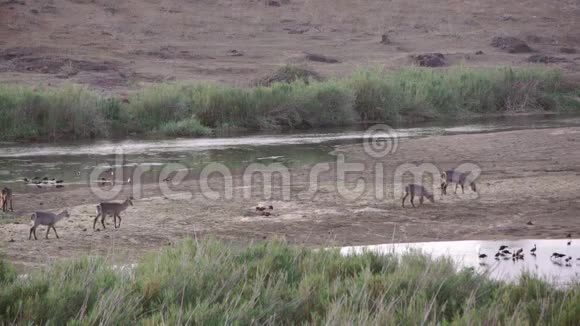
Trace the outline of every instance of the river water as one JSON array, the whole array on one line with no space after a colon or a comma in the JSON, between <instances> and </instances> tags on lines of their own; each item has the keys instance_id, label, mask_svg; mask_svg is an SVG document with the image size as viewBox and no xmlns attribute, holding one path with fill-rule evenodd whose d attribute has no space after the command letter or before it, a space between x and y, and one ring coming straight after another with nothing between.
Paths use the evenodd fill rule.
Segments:
<instances>
[{"instance_id":1,"label":"river water","mask_svg":"<svg viewBox=\"0 0 580 326\"><path fill-rule=\"evenodd\" d=\"M534 275L550 283L563 286L579 280L580 272L580 239L572 239L570 245L567 244L569 239L525 239L510 241L479 241L475 240L463 241L408 243L403 243L348 247L340 248L343 255L358 254L367 251L383 254L395 253L400 254L411 252L420 252L430 255L434 258L446 256L453 259L457 264L459 268L471 268L478 272L487 274L492 278L507 281L516 281L524 272ZM510 252L522 248L524 254L523 259L514 260L509 256L494 258L501 245L507 245ZM554 252L567 255L558 259L551 258ZM536 245L535 255L531 255L530 250ZM478 258L480 253L489 256L483 259ZM572 258L567 262L565 261L568 256Z\"/></svg>"},{"instance_id":2,"label":"river water","mask_svg":"<svg viewBox=\"0 0 580 326\"><path fill-rule=\"evenodd\" d=\"M31 183L25 183L23 179L43 178L63 180L63 186L86 185L91 171L121 166L124 175L132 175L136 167L149 170L142 175L142 182L153 182L159 179L159 172L167 163L178 163L195 173L211 162L222 163L233 171L252 163L263 163L280 162L289 167L332 161L333 157L330 153L335 145L362 142L366 130L362 127L319 130L302 133L250 134L241 136L166 140L133 140L31 144L0 143L0 184L7 185L19 192L26 192L38 187ZM400 126L396 127L396 135L402 141L408 138L436 135L479 133L536 128L549 128L567 126L580 126L580 117L548 116L520 116L520 117L480 119L467 124L445 123ZM116 160L116 153L123 153L122 161ZM51 185L41 185L49 190Z\"/></svg>"}]
</instances>

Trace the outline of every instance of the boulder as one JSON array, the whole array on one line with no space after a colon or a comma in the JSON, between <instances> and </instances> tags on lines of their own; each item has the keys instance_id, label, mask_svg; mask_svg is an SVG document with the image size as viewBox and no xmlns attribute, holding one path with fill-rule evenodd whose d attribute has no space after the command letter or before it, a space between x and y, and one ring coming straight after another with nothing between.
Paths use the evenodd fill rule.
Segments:
<instances>
[{"instance_id":1,"label":"boulder","mask_svg":"<svg viewBox=\"0 0 580 326\"><path fill-rule=\"evenodd\" d=\"M439 53L425 53L427 54L423 54L411 56L415 63L419 65L419 66L428 67L441 67L446 65L445 58L443 54Z\"/></svg>"},{"instance_id":2,"label":"boulder","mask_svg":"<svg viewBox=\"0 0 580 326\"><path fill-rule=\"evenodd\" d=\"M577 53L576 49L571 47L561 47L560 50L561 53L568 54L573 54Z\"/></svg>"},{"instance_id":3,"label":"boulder","mask_svg":"<svg viewBox=\"0 0 580 326\"><path fill-rule=\"evenodd\" d=\"M493 37L491 44L492 46L500 49L509 53L528 53L533 51L527 44L527 43L522 40L515 37L511 37Z\"/></svg>"},{"instance_id":4,"label":"boulder","mask_svg":"<svg viewBox=\"0 0 580 326\"><path fill-rule=\"evenodd\" d=\"M540 54L536 54L529 57L528 57L527 61L533 63L546 63L544 64L551 63L555 63L568 61L564 58L551 56L547 55Z\"/></svg>"},{"instance_id":5,"label":"boulder","mask_svg":"<svg viewBox=\"0 0 580 326\"><path fill-rule=\"evenodd\" d=\"M391 40L389 38L387 34L382 34L381 38L381 42L379 43L384 44L391 44Z\"/></svg>"},{"instance_id":6,"label":"boulder","mask_svg":"<svg viewBox=\"0 0 580 326\"><path fill-rule=\"evenodd\" d=\"M318 62L329 63L334 64L332 63L337 63L341 62L337 59L323 55L305 52L305 59L312 61Z\"/></svg>"}]
</instances>

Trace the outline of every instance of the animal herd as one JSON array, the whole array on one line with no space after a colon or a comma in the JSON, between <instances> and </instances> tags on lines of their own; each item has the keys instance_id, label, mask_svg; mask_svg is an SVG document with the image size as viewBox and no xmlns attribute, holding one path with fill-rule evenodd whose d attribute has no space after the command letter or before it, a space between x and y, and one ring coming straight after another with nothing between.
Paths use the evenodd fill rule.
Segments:
<instances>
[{"instance_id":1,"label":"animal herd","mask_svg":"<svg viewBox=\"0 0 580 326\"><path fill-rule=\"evenodd\" d=\"M93 222L93 230L95 230L99 217L104 230L106 228L105 221L106 216L113 216L114 228L120 228L122 220L120 214L129 207L133 205L133 197L130 197L121 203L107 202L99 203L96 207L96 216ZM31 219L33 226L30 228L29 239L33 237L37 240L36 230L39 225L48 226L45 238L48 238L51 228L54 232L56 237L59 238L55 225L61 220L70 216L68 211L65 210L57 214L49 212L38 211L32 214ZM444 172L441 176L442 180L441 187L442 194L446 194L448 186L454 183L456 193L459 186L464 193L464 188L468 180L468 174L463 173L452 170ZM405 201L410 195L410 201L413 207L415 207L414 198L418 196L421 205L425 198L434 203L434 198L433 194L421 185L414 184L410 184L405 187L405 192L402 201L402 206L405 207ZM12 202L12 198L13 194L11 189L4 187L1 191L0 202L3 212L13 211ZM55 180L35 178L36 179L23 179L28 183L43 184L53 183L57 185L62 184L62 180ZM259 206L255 208L260 215L267 216L271 215L270 211L274 210L272 205L268 206ZM471 181L469 185L473 191L477 191L475 183Z\"/></svg>"},{"instance_id":2,"label":"animal herd","mask_svg":"<svg viewBox=\"0 0 580 326\"><path fill-rule=\"evenodd\" d=\"M42 211L35 211L31 216L31 222L32 226L29 232L29 240L31 240L34 235L34 239L37 240L36 230L39 225L47 226L47 231L45 236L46 240L52 228L57 239L59 238L55 225L62 219L70 217L68 210L65 210L59 213L55 213ZM113 217L115 228L120 228L121 224L121 218L120 213L127 209L128 207L133 205L134 198L130 196L123 203L107 202L99 203L96 207L96 216L93 223L93 229L95 229L98 219L101 218L101 223L104 229L106 228L105 223L105 219L108 215ZM13 191L5 186L0 193L0 204L3 212L13 211L12 202Z\"/></svg>"},{"instance_id":3,"label":"animal herd","mask_svg":"<svg viewBox=\"0 0 580 326\"><path fill-rule=\"evenodd\" d=\"M457 191L458 187L461 187L463 193L465 193L465 186L468 184L472 191L477 192L477 188L475 182L469 180L469 174L453 170L448 170L441 174L441 191L443 195L447 195L447 189L450 184L455 184L455 194ZM426 198L433 203L434 201L434 197L433 193L426 189L424 186L416 184L409 184L405 187L402 202L402 207L405 207L405 201L410 195L410 201L413 207L416 207L414 203L414 198L419 196L420 205L422 205L425 197Z\"/></svg>"},{"instance_id":4,"label":"animal herd","mask_svg":"<svg viewBox=\"0 0 580 326\"><path fill-rule=\"evenodd\" d=\"M129 197L123 203L103 202L96 206L96 216L93 222L93 228L94 230L100 217L101 225L105 228L105 219L107 215L113 216L114 228L119 228L122 220L120 214L129 207L133 205L133 197ZM48 227L45 238L48 238L51 228L54 232L56 237L59 238L54 225L61 220L70 216L68 211L66 210L58 214L47 212L38 211L32 214L31 219L33 225L30 230L29 239L33 236L37 240L36 229L40 224ZM448 186L454 183L456 193L459 186L464 193L464 188L468 180L468 174L452 170L441 173L442 182L441 187L442 194L446 194ZM405 192L402 201L402 206L405 207L405 201L410 195L410 201L413 207L415 207L414 198L418 196L421 205L425 198L434 203L434 198L433 194L421 185L414 184L410 184L405 187ZM1 191L0 196L0 202L3 212L13 211L12 203L13 191L5 186ZM32 179L23 179L27 183L32 183L38 186L41 184L54 184L59 186L64 182L61 180L56 180L52 179L36 177ZM270 206L266 207L258 206L256 210L260 215L269 216L274 207ZM474 182L469 182L469 185L473 191L476 191L476 186Z\"/></svg>"}]
</instances>

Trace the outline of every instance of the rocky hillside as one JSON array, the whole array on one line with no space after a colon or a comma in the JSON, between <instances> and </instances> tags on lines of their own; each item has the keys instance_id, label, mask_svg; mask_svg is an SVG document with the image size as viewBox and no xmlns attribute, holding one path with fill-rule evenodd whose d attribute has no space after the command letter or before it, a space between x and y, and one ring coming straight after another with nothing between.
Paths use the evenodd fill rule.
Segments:
<instances>
[{"instance_id":1,"label":"rocky hillside","mask_svg":"<svg viewBox=\"0 0 580 326\"><path fill-rule=\"evenodd\" d=\"M580 76L580 3L576 0L545 1L541 0L431 0L135 0L0 0L0 82L54 85L65 82L83 83L104 91L116 93L138 88L144 84L169 80L209 80L245 85L285 64L304 64L323 75L345 74L363 65L378 65L390 68L413 64L440 67L463 64L469 66L512 65L549 65L564 70L568 76Z\"/></svg>"}]
</instances>

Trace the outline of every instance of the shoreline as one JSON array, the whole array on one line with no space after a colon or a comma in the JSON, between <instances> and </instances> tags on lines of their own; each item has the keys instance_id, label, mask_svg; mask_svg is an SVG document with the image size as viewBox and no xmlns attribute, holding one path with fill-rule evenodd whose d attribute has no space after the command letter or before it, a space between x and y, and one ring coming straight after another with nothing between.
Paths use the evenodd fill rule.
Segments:
<instances>
[{"instance_id":1,"label":"shoreline","mask_svg":"<svg viewBox=\"0 0 580 326\"><path fill-rule=\"evenodd\" d=\"M57 226L61 240L27 241L27 224L0 224L0 238L15 241L2 244L10 259L18 262L40 263L39 256L56 258L84 254L100 254L117 252L124 257L139 254L142 250L160 247L188 236L202 237L213 236L226 240L246 242L281 237L291 242L315 246L332 243L343 246L376 244L392 241L403 242L482 239L560 238L571 229L580 229L576 216L580 207L572 190L580 179L580 127L564 127L559 128L474 134L435 136L406 140L387 161L366 156L362 144L340 145L334 149L343 154L349 163L363 163L365 170L347 175L344 181L350 189L360 177L367 182L367 190L358 198L337 194L336 163L331 163L329 172L320 175L317 192L310 196L309 172L315 164L290 169L292 185L282 188L276 178L273 184L273 198L266 201L260 191L262 182L253 182L251 188L257 190L248 199L243 195L245 187L239 175L234 176L234 197L230 200L208 200L201 192L199 181L192 180L170 187L172 191L191 194L190 198L166 199L157 184L146 184L141 186L142 195L124 215L122 229L92 232L95 204L100 200L87 189L66 189L35 194L15 194L17 214L23 216L36 209L58 210L64 207L71 208L72 219ZM483 172L478 182L478 194L471 193L443 196L436 192L435 204L427 203L419 209L402 208L397 196L402 184L392 182L397 167L412 162L430 162L443 171L462 162L478 163ZM384 164L384 199L376 199L373 190L377 188L375 167L377 163ZM273 217L257 216L254 208L258 203L271 203L275 208ZM212 189L221 189L223 180L216 176L207 180ZM279 191L284 188L291 189L291 200L283 200ZM133 194L132 187L124 187L118 200ZM27 223L24 218L18 223Z\"/></svg>"}]
</instances>

